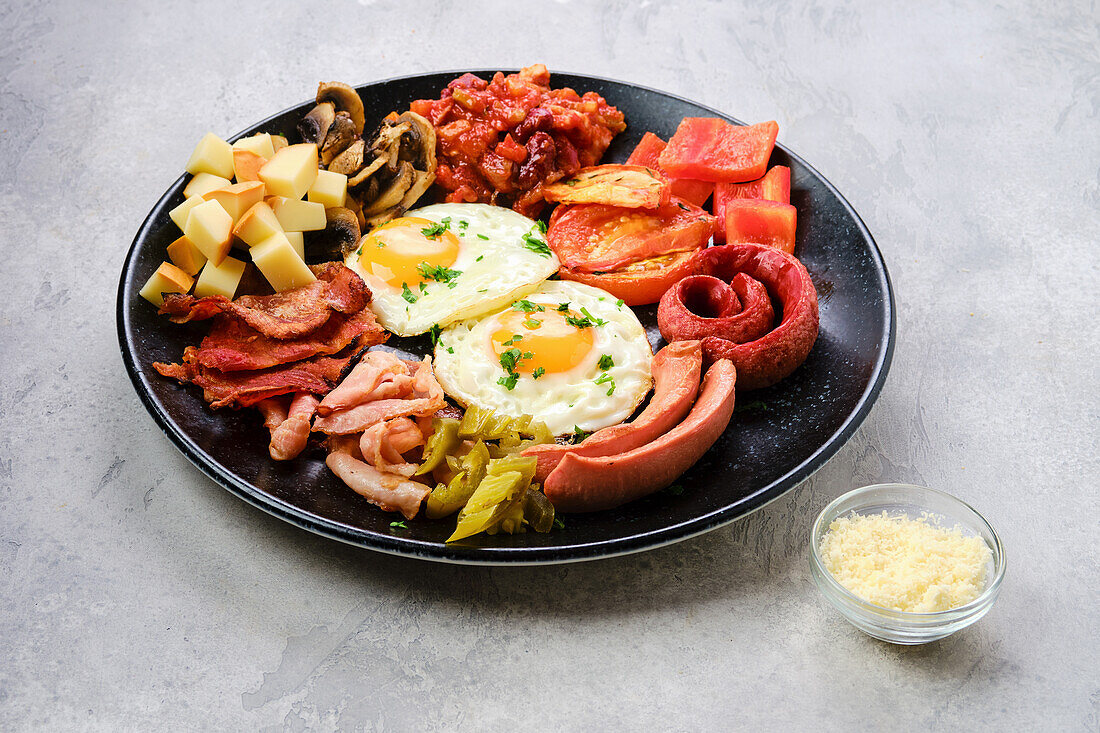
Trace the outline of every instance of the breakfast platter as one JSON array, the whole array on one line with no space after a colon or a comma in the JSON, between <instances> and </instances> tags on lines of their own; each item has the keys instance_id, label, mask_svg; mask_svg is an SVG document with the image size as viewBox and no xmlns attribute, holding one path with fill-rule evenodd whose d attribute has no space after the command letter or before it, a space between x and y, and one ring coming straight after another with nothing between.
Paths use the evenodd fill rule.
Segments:
<instances>
[{"instance_id":1,"label":"breakfast platter","mask_svg":"<svg viewBox=\"0 0 1100 733\"><path fill-rule=\"evenodd\" d=\"M247 502L304 529L374 550L447 562L514 564L568 562L638 551L685 539L741 518L804 481L845 443L868 413L885 380L893 351L895 319L889 276L872 236L837 189L778 141L775 122L747 126L726 114L660 91L597 77L549 72L537 65L522 70L446 72L395 78L358 87L322 82L316 98L269 117L231 138L203 137L181 178L159 199L137 233L121 272L117 305L119 343L127 371L146 409L169 439L210 478Z\"/></svg>"}]
</instances>

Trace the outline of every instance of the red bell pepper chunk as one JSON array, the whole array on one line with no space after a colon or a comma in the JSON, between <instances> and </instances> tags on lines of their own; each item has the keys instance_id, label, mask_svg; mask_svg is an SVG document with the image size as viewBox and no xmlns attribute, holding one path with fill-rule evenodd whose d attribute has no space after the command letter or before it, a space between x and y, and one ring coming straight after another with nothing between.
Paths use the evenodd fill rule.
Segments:
<instances>
[{"instance_id":1,"label":"red bell pepper chunk","mask_svg":"<svg viewBox=\"0 0 1100 733\"><path fill-rule=\"evenodd\" d=\"M737 199L727 202L725 210L726 243L753 243L771 246L791 254L794 252L797 217L797 209L789 204L770 201L750 199Z\"/></svg>"},{"instance_id":2,"label":"red bell pepper chunk","mask_svg":"<svg viewBox=\"0 0 1100 733\"><path fill-rule=\"evenodd\" d=\"M760 199L784 203L790 203L790 169L785 166L773 166L762 178L744 183L715 183L713 210L718 222L715 234L715 243L725 242L725 210L728 202L737 199Z\"/></svg>"},{"instance_id":3,"label":"red bell pepper chunk","mask_svg":"<svg viewBox=\"0 0 1100 733\"><path fill-rule=\"evenodd\" d=\"M710 196L714 188L713 182L687 179L668 175L659 165L658 158L667 145L661 138L647 131L627 160L627 165L637 165L655 168L665 174L671 182L671 194L695 205L701 207Z\"/></svg>"},{"instance_id":4,"label":"red bell pepper chunk","mask_svg":"<svg viewBox=\"0 0 1100 733\"><path fill-rule=\"evenodd\" d=\"M741 182L753 180L764 176L778 132L778 123L772 121L746 126L738 126L716 118L684 118L659 158L659 164L670 176L717 182Z\"/></svg>"}]
</instances>

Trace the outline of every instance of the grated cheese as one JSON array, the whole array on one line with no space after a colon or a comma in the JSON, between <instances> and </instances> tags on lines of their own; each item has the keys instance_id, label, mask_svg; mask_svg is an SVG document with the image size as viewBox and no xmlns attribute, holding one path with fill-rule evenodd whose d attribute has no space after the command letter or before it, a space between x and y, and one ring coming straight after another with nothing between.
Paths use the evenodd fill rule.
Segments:
<instances>
[{"instance_id":1,"label":"grated cheese","mask_svg":"<svg viewBox=\"0 0 1100 733\"><path fill-rule=\"evenodd\" d=\"M845 588L870 603L899 611L924 613L949 610L975 600L983 590L992 553L981 537L963 535L958 527L948 530L931 523L927 514L915 520L904 516L889 516L884 512L880 515L852 515L834 520L821 541L820 554L825 568Z\"/></svg>"}]
</instances>

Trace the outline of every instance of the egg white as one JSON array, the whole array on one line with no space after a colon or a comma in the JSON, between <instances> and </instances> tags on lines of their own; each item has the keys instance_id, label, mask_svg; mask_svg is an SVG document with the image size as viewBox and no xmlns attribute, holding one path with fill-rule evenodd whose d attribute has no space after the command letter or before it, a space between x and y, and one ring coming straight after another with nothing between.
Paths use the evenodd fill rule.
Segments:
<instances>
[{"instance_id":1,"label":"egg white","mask_svg":"<svg viewBox=\"0 0 1100 733\"><path fill-rule=\"evenodd\" d=\"M475 405L512 416L530 414L544 422L553 433L560 435L573 432L575 428L592 431L622 422L630 416L648 393L652 385L651 370L652 352L644 329L631 309L618 303L615 297L594 287L570 281L548 281L526 296L526 300L550 310L567 301L575 314L583 307L595 317L607 321L604 325L592 327L594 339L592 349L580 363L568 371L545 374L535 381L530 374L521 374L512 391L497 382L505 373L493 348L492 335L500 326L499 318L518 298L510 299L504 308L479 319L457 322L442 332L435 348L435 374L446 393L465 406ZM604 371L598 367L600 356L612 355L615 364L605 372L614 380L615 390L609 396L610 381L598 385L595 381Z\"/></svg>"},{"instance_id":2,"label":"egg white","mask_svg":"<svg viewBox=\"0 0 1100 733\"><path fill-rule=\"evenodd\" d=\"M427 281L424 290L410 285L416 301L411 303L404 299L401 288L395 288L365 269L360 263L358 250L346 258L346 265L360 275L372 291L371 309L385 329L402 336L409 336L426 332L434 325L444 326L458 320L472 318L498 309L535 290L541 282L558 270L560 263L552 253L547 256L526 248L523 236L530 233L544 240L534 221L510 209L483 204L437 204L406 212L405 216L439 222L450 216L450 231L459 238L460 248L457 258L449 267L461 273L450 283ZM469 222L465 228L458 225L461 221Z\"/></svg>"}]
</instances>

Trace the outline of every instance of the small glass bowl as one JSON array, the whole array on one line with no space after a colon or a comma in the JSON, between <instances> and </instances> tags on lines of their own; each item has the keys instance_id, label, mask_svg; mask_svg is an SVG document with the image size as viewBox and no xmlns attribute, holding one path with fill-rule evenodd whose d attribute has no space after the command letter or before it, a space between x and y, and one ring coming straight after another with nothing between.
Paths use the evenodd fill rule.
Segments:
<instances>
[{"instance_id":1,"label":"small glass bowl","mask_svg":"<svg viewBox=\"0 0 1100 733\"><path fill-rule=\"evenodd\" d=\"M1005 570L1005 554L1000 538L991 525L969 505L944 492L914 485L893 483L872 485L850 491L830 503L818 516L812 527L810 559L812 575L819 589L828 601L834 605L849 622L872 637L896 644L913 645L939 640L973 623L986 614L998 597ZM835 519L855 513L861 515L880 514L885 511L892 516L904 513L912 519L927 513L942 527L949 529L957 525L963 534L980 536L990 548L992 556L985 589L976 599L962 606L941 612L919 613L898 611L875 605L858 597L840 584L826 569L819 554L821 540Z\"/></svg>"}]
</instances>

